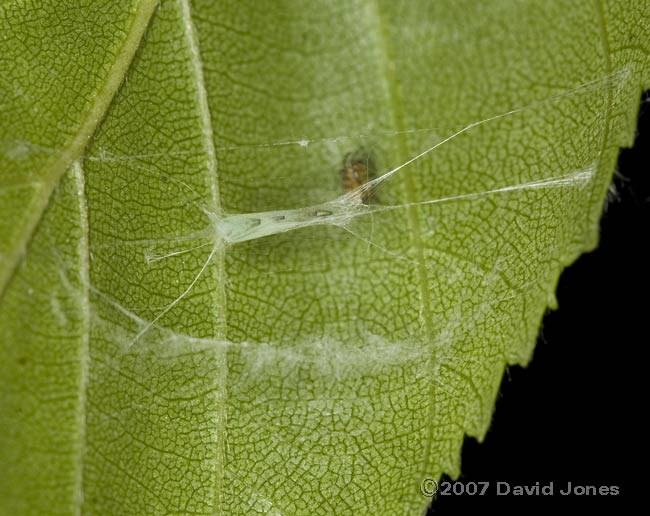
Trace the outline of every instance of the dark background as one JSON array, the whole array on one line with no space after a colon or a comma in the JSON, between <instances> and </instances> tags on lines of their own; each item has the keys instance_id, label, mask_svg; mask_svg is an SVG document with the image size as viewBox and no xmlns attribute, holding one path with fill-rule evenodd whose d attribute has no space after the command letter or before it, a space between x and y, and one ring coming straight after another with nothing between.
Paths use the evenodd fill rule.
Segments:
<instances>
[{"instance_id":1,"label":"dark background","mask_svg":"<svg viewBox=\"0 0 650 516\"><path fill-rule=\"evenodd\" d=\"M557 494L553 497L473 496L440 496L432 504L427 516L465 514L461 509L472 506L481 511L514 508L525 510L574 507L579 510L619 513L637 491L633 486L631 466L646 470L644 447L647 430L641 419L648 406L643 378L647 367L644 350L648 343L648 309L650 253L642 247L648 240L650 216L650 96L647 91L643 97L635 146L621 151L615 182L617 196L610 198L601 222L601 241L598 249L583 256L562 274L557 291L559 309L546 315L532 362L527 369L512 366L504 376L491 427L483 444L467 438L463 446L460 483L490 481L489 491L494 492L497 480L520 484L554 481L556 491L567 483L602 486L619 485L621 492L618 496L575 497L571 500Z\"/></svg>"}]
</instances>

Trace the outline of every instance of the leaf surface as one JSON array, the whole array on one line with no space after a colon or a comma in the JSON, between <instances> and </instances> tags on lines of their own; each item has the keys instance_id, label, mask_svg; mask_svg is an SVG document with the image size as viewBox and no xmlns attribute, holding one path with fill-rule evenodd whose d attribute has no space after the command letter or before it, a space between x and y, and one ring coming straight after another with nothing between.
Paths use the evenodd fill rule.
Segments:
<instances>
[{"instance_id":1,"label":"leaf surface","mask_svg":"<svg viewBox=\"0 0 650 516\"><path fill-rule=\"evenodd\" d=\"M263 7L253 2L165 0L127 3L42 2L39 9L21 1L0 6L0 290L0 465L12 474L0 479L0 514L420 514L429 501L419 490L424 478L459 474L459 451L465 434L483 438L505 365L529 360L544 310L555 305L553 293L561 270L597 243L598 219L620 147L632 144L640 90L649 85L650 5L647 1L523 2L283 2ZM340 171L347 155L371 157L377 188L367 207L342 194ZM232 244L217 229L252 220L268 225L270 235ZM339 218L304 209L334 200ZM286 217L308 217L308 226L285 232Z\"/></svg>"}]
</instances>

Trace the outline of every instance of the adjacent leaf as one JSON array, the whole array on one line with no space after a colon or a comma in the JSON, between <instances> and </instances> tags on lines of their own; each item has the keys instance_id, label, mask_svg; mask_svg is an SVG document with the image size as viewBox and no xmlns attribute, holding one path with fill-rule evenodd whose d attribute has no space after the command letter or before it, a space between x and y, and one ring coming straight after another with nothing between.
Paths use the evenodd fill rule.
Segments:
<instances>
[{"instance_id":1,"label":"adjacent leaf","mask_svg":"<svg viewBox=\"0 0 650 516\"><path fill-rule=\"evenodd\" d=\"M0 481L0 514L420 514L429 501L418 489L424 478L457 473L463 435L484 436L505 363L526 364L561 269L596 244L598 218L620 146L632 144L640 88L649 86L650 6L649 2L424 2L286 2L274 5L178 0L162 1L152 18L153 1L107 2L84 7L72 2L11 3L1 7L0 103L0 463L7 474ZM342 194L339 170L347 154L372 157L379 186L367 207L352 195L327 205L336 215L305 207L325 204ZM270 235L235 244L224 238L224 226L261 223ZM300 229L285 231L293 220L309 221Z\"/></svg>"}]
</instances>

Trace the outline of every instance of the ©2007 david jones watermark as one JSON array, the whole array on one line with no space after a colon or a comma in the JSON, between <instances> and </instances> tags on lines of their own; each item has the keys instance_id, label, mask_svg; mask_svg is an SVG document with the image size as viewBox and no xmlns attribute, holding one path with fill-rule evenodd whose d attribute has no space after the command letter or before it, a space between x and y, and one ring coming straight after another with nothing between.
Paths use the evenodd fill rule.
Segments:
<instances>
[{"instance_id":1,"label":"\u00a92007 david jones watermark","mask_svg":"<svg viewBox=\"0 0 650 516\"><path fill-rule=\"evenodd\" d=\"M537 482L525 484L503 481L470 481L466 482L460 481L443 481L439 484L434 478L425 478L420 485L420 491L422 495L427 497L451 495L483 496L487 495L506 496L618 496L621 490L619 485L612 484L606 485L599 485L571 482Z\"/></svg>"}]
</instances>

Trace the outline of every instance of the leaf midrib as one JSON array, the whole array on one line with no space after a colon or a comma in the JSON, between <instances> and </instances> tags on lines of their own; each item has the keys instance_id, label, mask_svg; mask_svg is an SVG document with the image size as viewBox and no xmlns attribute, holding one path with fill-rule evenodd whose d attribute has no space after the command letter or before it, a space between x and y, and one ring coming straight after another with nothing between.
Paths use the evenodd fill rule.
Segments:
<instances>
[{"instance_id":1,"label":"leaf midrib","mask_svg":"<svg viewBox=\"0 0 650 516\"><path fill-rule=\"evenodd\" d=\"M199 113L201 117L202 131L206 162L206 168L210 189L213 213L221 215L222 211L218 180L218 167L214 142L214 130L203 73L203 61L201 56L199 38L193 21L189 0L180 0L184 30L189 48L191 63L197 90L197 98ZM220 280L212 289L212 302L221 310L215 310L218 328L217 338L224 339L227 325L226 286L225 251L215 246L221 246L220 242L214 241L213 258L219 271ZM222 498L223 489L220 489L225 473L224 454L215 458L214 501L214 514L223 514L224 502ZM220 378L227 378L227 371L223 371ZM227 440L225 433L226 429L222 426L224 432L223 441ZM221 415L219 419L225 421L225 415Z\"/></svg>"},{"instance_id":2,"label":"leaf midrib","mask_svg":"<svg viewBox=\"0 0 650 516\"><path fill-rule=\"evenodd\" d=\"M80 361L79 414L79 425L80 441L79 464L76 478L77 486L75 503L77 510L75 514L82 515L84 495L83 497L84 468L86 453L88 447L87 438L87 391L90 361L90 309L89 292L90 278L89 227L87 206L85 194L85 178L83 168L78 160L72 165L79 194L78 196L81 232L82 236L78 244L79 264L79 275L81 282L81 293L82 325L79 357Z\"/></svg>"},{"instance_id":3,"label":"leaf midrib","mask_svg":"<svg viewBox=\"0 0 650 516\"><path fill-rule=\"evenodd\" d=\"M377 40L380 46L384 72L383 76L386 82L391 117L399 134L406 134L404 115L403 97L397 76L390 36L379 4L380 0L370 0L369 7L375 16L376 22ZM425 338L431 338L432 328L428 275L425 267L424 250L419 215L415 209L409 208L407 212L410 228L411 243L415 250L418 268L421 314ZM432 417L434 393L433 394L434 383L432 382L428 398L431 405L429 422L424 445L422 467L419 473L421 477L413 479L416 485L424 478L430 461L429 452L434 433L434 427L432 423ZM409 204L416 201L414 180L410 174L404 174L405 190ZM402 163L409 158L409 152L404 138L398 138L398 157Z\"/></svg>"},{"instance_id":4,"label":"leaf midrib","mask_svg":"<svg viewBox=\"0 0 650 516\"><path fill-rule=\"evenodd\" d=\"M395 129L399 134L405 133L404 110L400 85L395 72L394 59L390 38L378 0L370 0L369 6L375 17L376 36L380 49L380 56L383 67L383 74L388 92L388 101L390 112L390 117L393 121ZM415 209L407 209L408 217L411 228L410 233L413 246L416 252L416 257L418 265L421 308L423 323L426 335L431 335L430 307L428 281L425 266L423 246L421 238L419 215ZM411 174L404 174L405 190L409 203L415 202L415 185ZM403 138L398 138L398 159L405 162L409 157L409 151Z\"/></svg>"}]
</instances>

